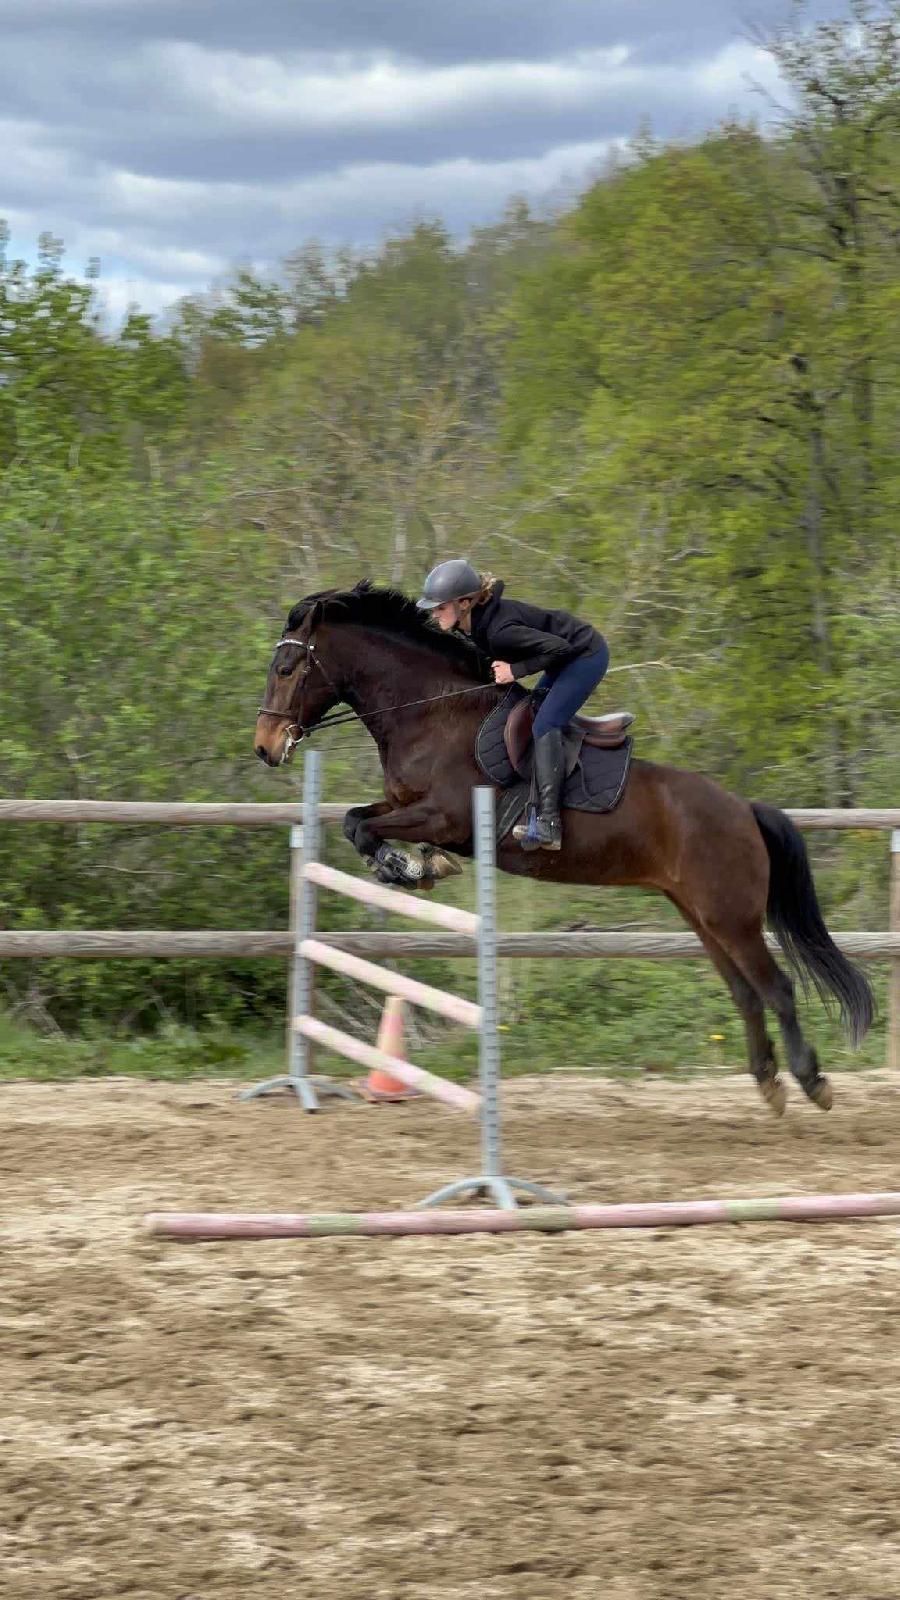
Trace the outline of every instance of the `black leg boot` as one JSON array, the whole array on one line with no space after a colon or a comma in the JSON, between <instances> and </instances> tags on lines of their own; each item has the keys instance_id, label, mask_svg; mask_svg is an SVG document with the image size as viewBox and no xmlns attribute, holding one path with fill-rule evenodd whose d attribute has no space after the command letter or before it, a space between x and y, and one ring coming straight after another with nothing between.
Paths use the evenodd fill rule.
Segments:
<instances>
[{"instance_id":1,"label":"black leg boot","mask_svg":"<svg viewBox=\"0 0 900 1600\"><path fill-rule=\"evenodd\" d=\"M554 729L535 740L534 768L538 802L536 835L530 833L527 823L515 826L514 836L526 848L542 848L557 851L561 849L562 837L560 814L560 798L565 775L564 768L563 736L561 730Z\"/></svg>"}]
</instances>

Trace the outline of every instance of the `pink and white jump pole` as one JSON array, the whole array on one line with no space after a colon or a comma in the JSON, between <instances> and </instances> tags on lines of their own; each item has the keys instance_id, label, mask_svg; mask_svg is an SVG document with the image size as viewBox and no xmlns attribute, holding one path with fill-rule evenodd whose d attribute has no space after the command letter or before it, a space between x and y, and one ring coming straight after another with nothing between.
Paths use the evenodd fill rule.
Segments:
<instances>
[{"instance_id":1,"label":"pink and white jump pole","mask_svg":"<svg viewBox=\"0 0 900 1600\"><path fill-rule=\"evenodd\" d=\"M153 1236L187 1242L331 1237L382 1237L524 1232L528 1231L552 1233L587 1230L648 1229L729 1223L779 1222L792 1223L900 1217L900 1192L812 1196L573 1206L534 1206L512 1209L469 1208L464 1210L435 1210L324 1214L152 1213L145 1218L145 1230Z\"/></svg>"}]
</instances>

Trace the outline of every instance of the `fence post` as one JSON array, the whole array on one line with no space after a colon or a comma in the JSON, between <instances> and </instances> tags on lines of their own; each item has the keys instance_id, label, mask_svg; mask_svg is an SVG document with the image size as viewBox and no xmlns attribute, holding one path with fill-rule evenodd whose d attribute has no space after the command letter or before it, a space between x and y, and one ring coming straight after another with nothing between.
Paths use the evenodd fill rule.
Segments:
<instances>
[{"instance_id":1,"label":"fence post","mask_svg":"<svg viewBox=\"0 0 900 1600\"><path fill-rule=\"evenodd\" d=\"M895 1072L900 1072L900 955L895 955L890 964L890 976L887 988L887 1066ZM900 827L896 827L890 836L890 905L887 927L891 933L900 933Z\"/></svg>"},{"instance_id":2,"label":"fence post","mask_svg":"<svg viewBox=\"0 0 900 1600\"><path fill-rule=\"evenodd\" d=\"M287 1070L285 1074L264 1081L242 1092L238 1097L245 1101L284 1088L292 1090L306 1112L319 1110L319 1095L329 1095L350 1100L356 1098L350 1089L327 1078L313 1077L311 1069L313 1045L296 1030L295 1021L298 1015L310 1013L314 978L313 964L300 953L301 942L315 934L317 887L305 874L305 865L317 860L320 840L321 754L310 750L305 757L304 772L303 825L291 825L290 908L290 927L292 942L288 989L287 1043Z\"/></svg>"},{"instance_id":3,"label":"fence post","mask_svg":"<svg viewBox=\"0 0 900 1600\"><path fill-rule=\"evenodd\" d=\"M500 1051L498 1027L496 880L496 790L483 785L473 792L473 819L478 911L477 957L479 1002L481 1010L479 1041L481 1104L481 1173L443 1187L419 1203L426 1209L464 1195L489 1198L505 1212L517 1209L516 1190L552 1206L563 1204L562 1198L537 1183L504 1173L501 1142L500 1081Z\"/></svg>"},{"instance_id":4,"label":"fence post","mask_svg":"<svg viewBox=\"0 0 900 1600\"><path fill-rule=\"evenodd\" d=\"M297 946L299 942L299 909L303 878L302 872L304 855L304 829L302 824L293 824L289 831L290 859L289 926L291 945L289 961L287 1003L286 1008L286 1054L288 1075L294 1075L302 1058L293 1021L298 1012L298 969Z\"/></svg>"},{"instance_id":5,"label":"fence post","mask_svg":"<svg viewBox=\"0 0 900 1600\"><path fill-rule=\"evenodd\" d=\"M503 1182L500 1147L500 1108L499 1104L500 1046L498 1031L496 879L495 804L494 790L479 786L474 795L475 858L477 881L477 903L480 922L478 945L478 995L482 1013L479 1040L480 1083L482 1102L482 1172L503 1186L505 1193L498 1203L509 1208L516 1204Z\"/></svg>"},{"instance_id":6,"label":"fence post","mask_svg":"<svg viewBox=\"0 0 900 1600\"><path fill-rule=\"evenodd\" d=\"M294 1025L297 1016L312 1012L313 965L300 953L301 942L315 933L317 905L317 887L304 874L304 866L319 859L321 831L319 809L321 798L321 754L317 751L308 751L305 757L304 772L303 827L300 831L302 850L292 850L292 887L291 928L293 940L288 1026L292 1036L289 1048L289 1074L298 1084L298 1097L306 1110L316 1110L315 1093L309 1083L313 1046L298 1033ZM293 894L296 879L296 900Z\"/></svg>"}]
</instances>

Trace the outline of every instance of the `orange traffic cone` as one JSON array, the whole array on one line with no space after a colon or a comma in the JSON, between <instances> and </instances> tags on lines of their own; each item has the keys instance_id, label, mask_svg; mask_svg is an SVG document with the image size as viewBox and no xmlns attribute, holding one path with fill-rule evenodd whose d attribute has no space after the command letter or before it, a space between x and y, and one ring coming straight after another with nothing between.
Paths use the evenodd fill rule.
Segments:
<instances>
[{"instance_id":1,"label":"orange traffic cone","mask_svg":"<svg viewBox=\"0 0 900 1600\"><path fill-rule=\"evenodd\" d=\"M408 1087L385 1070L372 1068L367 1079L354 1082L353 1087L365 1098L373 1103L394 1103L421 1097L421 1091ZM388 996L384 1005L377 1038L377 1047L386 1053L404 1059L404 1001L398 996Z\"/></svg>"}]
</instances>

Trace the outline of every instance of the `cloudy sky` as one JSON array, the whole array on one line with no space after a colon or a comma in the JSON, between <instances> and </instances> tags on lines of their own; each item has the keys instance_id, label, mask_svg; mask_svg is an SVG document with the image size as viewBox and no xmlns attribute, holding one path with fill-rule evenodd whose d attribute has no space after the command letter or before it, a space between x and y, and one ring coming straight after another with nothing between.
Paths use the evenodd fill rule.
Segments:
<instances>
[{"instance_id":1,"label":"cloudy sky","mask_svg":"<svg viewBox=\"0 0 900 1600\"><path fill-rule=\"evenodd\" d=\"M539 202L574 188L645 120L657 134L691 139L732 111L767 113L749 80L776 89L769 60L748 40L753 24L767 28L786 16L790 0L86 0L0 0L0 214L10 221L15 252L31 258L41 229L63 237L73 271L94 255L101 257L107 303L115 314L131 299L152 311L216 282L238 261L272 264L306 239L366 246L418 215L441 214L457 234L496 216L510 193L525 193ZM813 15L841 10L839 0L814 0Z\"/></svg>"}]
</instances>

